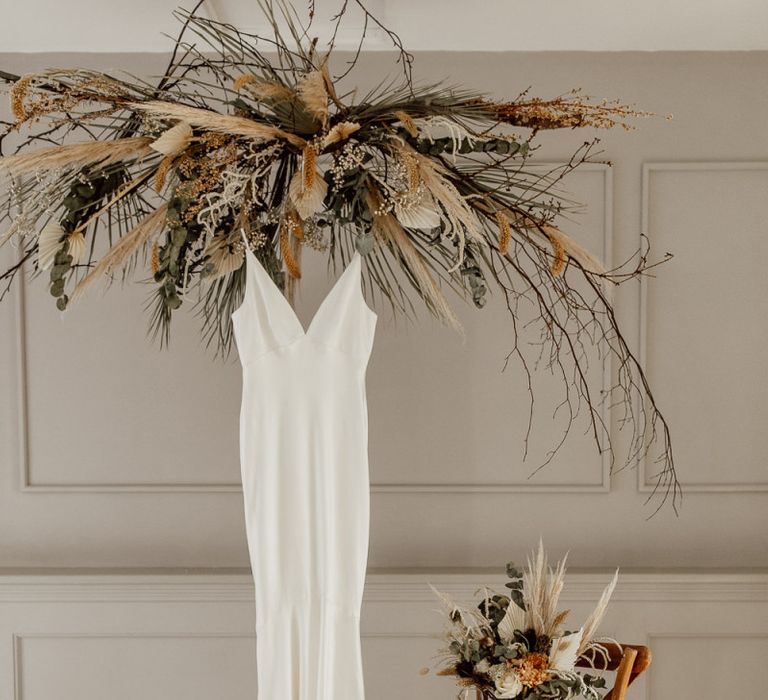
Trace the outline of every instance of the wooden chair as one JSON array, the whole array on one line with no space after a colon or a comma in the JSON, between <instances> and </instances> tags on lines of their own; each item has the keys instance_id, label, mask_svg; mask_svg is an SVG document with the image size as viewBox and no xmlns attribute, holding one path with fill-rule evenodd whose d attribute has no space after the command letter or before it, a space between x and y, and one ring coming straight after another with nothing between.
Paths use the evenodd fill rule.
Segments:
<instances>
[{"instance_id":1,"label":"wooden chair","mask_svg":"<svg viewBox=\"0 0 768 700\"><path fill-rule=\"evenodd\" d=\"M594 667L601 670L616 671L614 684L611 690L604 696L603 700L625 700L628 688L640 674L644 672L651 664L652 656L649 648L641 645L625 644L618 646L614 644L603 645L608 653L608 658L604 659L601 655L596 656L592 665L585 659L579 661L577 665L584 667Z\"/></svg>"}]
</instances>

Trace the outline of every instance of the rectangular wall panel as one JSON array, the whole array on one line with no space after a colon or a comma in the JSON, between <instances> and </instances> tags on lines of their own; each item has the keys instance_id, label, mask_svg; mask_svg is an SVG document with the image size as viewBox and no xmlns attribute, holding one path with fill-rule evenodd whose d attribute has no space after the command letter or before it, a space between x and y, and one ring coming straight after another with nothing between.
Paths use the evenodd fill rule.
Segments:
<instances>
[{"instance_id":1,"label":"rectangular wall panel","mask_svg":"<svg viewBox=\"0 0 768 700\"><path fill-rule=\"evenodd\" d=\"M654 700L676 700L680 698L694 698L698 700L716 700L720 698L760 698L768 684L768 635L738 635L724 636L713 630L712 635L692 636L682 635L652 636L650 642L654 650L654 662L648 676L648 698Z\"/></svg>"},{"instance_id":2,"label":"rectangular wall panel","mask_svg":"<svg viewBox=\"0 0 768 700\"><path fill-rule=\"evenodd\" d=\"M513 354L515 328L503 295L495 290L482 310L449 296L466 330L464 340L422 314L418 328L392 334L380 323L369 375L372 475L376 491L408 493L606 492L610 487L608 455L601 455L590 434L586 410L579 414L558 453L549 461L549 453L561 442L569 420L562 379L556 367L550 371L541 352L540 324L531 323L532 307L524 301L515 311L520 346L530 370L535 398L532 430L526 443L530 404L524 368ZM611 259L613 195L612 172L606 164L586 165L557 186L574 202L583 206L579 216L561 217L557 223L579 242L605 260ZM588 352L590 385L596 393L608 387L609 368L597 352ZM600 419L610 426L609 408L606 403ZM516 278L512 283L521 288L525 283Z\"/></svg>"},{"instance_id":3,"label":"rectangular wall panel","mask_svg":"<svg viewBox=\"0 0 768 700\"><path fill-rule=\"evenodd\" d=\"M171 349L160 351L145 338L147 285L119 284L104 294L97 287L63 314L56 310L42 285L31 286L18 296L18 406L22 420L21 481L26 490L65 492L239 491L237 427L241 386L236 346L229 360L216 359L197 342L199 320L180 313L175 319ZM590 433L586 411L574 419L574 428L550 463L548 452L559 444L570 419L565 407L562 380L557 371L536 370L538 336L519 340L530 364L536 399L527 460L523 461L530 405L521 365L506 356L514 344L512 321L500 293L480 312L454 300L467 330L466 341L425 319L424 328L407 334L388 332L381 323L368 380L372 419L373 490L385 492L477 492L488 491L599 492L609 490L609 455L600 456ZM608 165L585 165L558 188L583 210L580 216L558 221L574 238L605 260L611 259L613 177ZM308 291L299 305L300 316L312 317L305 299L322 298L325 274L315 269L304 283ZM588 382L606 390L610 369L596 351L590 361ZM506 328L507 343L487 343L488 324ZM525 329L529 310L523 303L517 328ZM607 403L599 420L611 425ZM544 430L538 422L553 418ZM445 405L458 407L446 414ZM402 368L392 376L392 365Z\"/></svg>"},{"instance_id":4,"label":"rectangular wall panel","mask_svg":"<svg viewBox=\"0 0 768 700\"><path fill-rule=\"evenodd\" d=\"M768 187L768 163L735 162L731 163L654 163L645 165L643 226L657 255L671 252L675 257L659 269L653 280L645 284L642 347L649 379L678 439L675 443L678 471L686 491L768 491L768 440L763 409L768 403L768 375L764 366L768 335L768 279L762 262L768 258L768 239L764 213L758 204ZM652 467L644 465L639 477L642 490L651 489Z\"/></svg>"},{"instance_id":5,"label":"rectangular wall panel","mask_svg":"<svg viewBox=\"0 0 768 700\"><path fill-rule=\"evenodd\" d=\"M212 636L72 635L22 635L16 638L18 700L48 700L52 697L92 699L107 697L116 700L135 700L139 698L186 698L190 700L209 700L214 697L230 700L252 700L256 695L255 673L247 673L255 653L255 640L250 637L228 636Z\"/></svg>"}]
</instances>

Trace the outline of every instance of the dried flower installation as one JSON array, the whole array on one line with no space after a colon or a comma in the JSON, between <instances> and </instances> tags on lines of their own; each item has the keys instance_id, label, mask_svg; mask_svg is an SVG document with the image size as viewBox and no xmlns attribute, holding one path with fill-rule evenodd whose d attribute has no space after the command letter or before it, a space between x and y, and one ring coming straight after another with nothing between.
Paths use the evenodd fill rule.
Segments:
<instances>
[{"instance_id":1,"label":"dried flower installation","mask_svg":"<svg viewBox=\"0 0 768 700\"><path fill-rule=\"evenodd\" d=\"M36 276L44 271L58 308L64 310L98 280L111 281L137 269L140 256L155 287L149 303L151 334L167 345L174 311L189 304L199 311L205 341L225 356L232 348L231 312L242 302L245 274L242 230L252 251L290 299L301 282L304 249L327 256L330 264L345 263L355 249L365 257L365 288L373 303L386 302L396 314L412 314L417 299L442 322L460 327L446 289L482 308L491 292L503 297L517 339L511 353L529 373L521 335L531 331L530 309L539 328L534 340L550 369L562 378L571 415L586 411L595 442L615 460L610 428L602 420L601 403L624 406L631 437L625 463L632 463L653 448L658 461L658 491L676 506L679 496L668 430L638 360L626 342L611 305L609 287L640 276L651 267L645 249L619 268L609 269L555 223L570 204L556 190L563 178L595 155L596 139L581 143L567 163L542 171L533 158L541 135L556 129L624 127L641 112L612 101L594 102L577 91L547 101L526 95L502 103L476 92L442 85L418 86L412 80L413 57L359 0L352 0L368 26L376 26L394 41L402 76L360 95L344 85L361 51L335 75L334 45L349 3L333 18L334 33L322 51L312 36L313 5L305 23L286 0L257 0L273 36L253 36L190 11L177 13L183 25L167 69L157 84L78 68L18 76L0 73L8 84L13 117L0 136L23 136L17 151L0 159L0 170L8 179L0 220L8 224L0 241L18 246L18 262L0 274L0 299L26 262ZM607 393L590 385L584 347L597 345L613 361L615 380ZM105 237L110 249L98 260L94 252Z\"/></svg>"},{"instance_id":2,"label":"dried flower installation","mask_svg":"<svg viewBox=\"0 0 768 700\"><path fill-rule=\"evenodd\" d=\"M568 629L564 625L571 611L556 609L565 583L565 558L550 568L542 543L532 555L523 571L510 562L507 566L507 595L482 589L483 596L475 608L459 605L448 596L433 589L441 600L447 621L444 638L445 644L439 655L437 675L454 677L461 691L458 698L466 698L470 689L482 700L522 699L535 700L568 700L572 698L599 700L606 685L602 672L606 668L608 657L607 644L617 645L612 638L595 636L618 580L618 570L607 586L593 611L580 627Z\"/></svg>"}]
</instances>

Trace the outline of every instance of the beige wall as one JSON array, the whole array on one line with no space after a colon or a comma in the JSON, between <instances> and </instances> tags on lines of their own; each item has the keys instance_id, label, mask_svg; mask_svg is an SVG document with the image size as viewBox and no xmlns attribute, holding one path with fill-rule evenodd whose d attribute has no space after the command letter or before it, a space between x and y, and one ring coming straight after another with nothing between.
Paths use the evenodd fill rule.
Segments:
<instances>
[{"instance_id":1,"label":"beige wall","mask_svg":"<svg viewBox=\"0 0 768 700\"><path fill-rule=\"evenodd\" d=\"M768 279L763 268L768 250L764 201L768 190L767 53L508 54L424 54L417 57L417 72L427 80L444 77L509 96L532 84L537 94L553 95L581 85L588 94L620 98L676 118L644 120L637 131L605 134L604 156L614 167L592 166L573 176L568 189L588 207L568 230L618 263L631 255L645 229L659 257L669 250L677 256L649 282L644 305L637 284L626 285L617 292L618 309L633 348L644 352L651 381L671 422L685 498L679 519L668 510L647 521L645 472L631 469L610 475L588 439L575 433L553 465L528 478L559 432L549 419L558 398L558 385L538 375L537 424L530 459L522 463L522 434L527 408L523 378L516 368L500 373L512 334L498 299L482 312L455 303L467 329L466 342L424 317L418 323L394 322L383 306L368 374L371 476L374 483L370 563L380 573L411 567L466 569L500 565L521 556L540 536L555 556L569 550L573 567L627 567L667 571L681 567L726 570L768 567L767 520L768 382L762 356L768 341ZM223 363L199 346L196 318L178 318L171 350L161 353L145 339L147 287L137 285L92 296L61 316L40 284L31 284L22 297L18 285L0 307L0 566L131 567L248 567L238 480L237 427L241 375L236 356ZM670 674L669 659L710 658L708 635L724 634L734 655L766 647L765 578L757 578L751 627L697 624L704 611L683 607L660 643L667 658L658 674ZM121 66L137 73L158 72L159 56L0 56L0 68L22 72L48 65ZM319 258L310 269L298 312L308 320L330 283ZM628 633L639 639L651 635L652 596L635 602ZM560 161L588 134L574 131L552 137L542 159ZM27 653L44 663L61 649L33 640ZM367 57L363 73L371 78L383 69L386 56ZM717 590L731 602L729 583L708 590L712 606L718 606ZM653 697L666 698L660 679ZM83 646L71 648L74 655L91 653ZM435 646L417 639L419 651ZM5 266L12 250L0 251ZM117 612L113 630L124 624Z\"/></svg>"}]
</instances>

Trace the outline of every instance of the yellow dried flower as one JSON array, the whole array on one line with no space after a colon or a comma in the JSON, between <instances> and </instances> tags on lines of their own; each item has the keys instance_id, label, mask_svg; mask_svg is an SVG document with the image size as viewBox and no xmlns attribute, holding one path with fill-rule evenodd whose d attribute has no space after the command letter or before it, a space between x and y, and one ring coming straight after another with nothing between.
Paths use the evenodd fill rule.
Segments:
<instances>
[{"instance_id":1,"label":"yellow dried flower","mask_svg":"<svg viewBox=\"0 0 768 700\"><path fill-rule=\"evenodd\" d=\"M419 132L418 128L415 123L413 119L406 113L402 111L395 111L394 114L411 136L415 138L418 136Z\"/></svg>"},{"instance_id":2,"label":"yellow dried flower","mask_svg":"<svg viewBox=\"0 0 768 700\"><path fill-rule=\"evenodd\" d=\"M316 163L317 161L315 148L312 144L308 144L304 149L303 154L303 187L304 191L308 191L312 189L315 181L316 171Z\"/></svg>"},{"instance_id":3,"label":"yellow dried flower","mask_svg":"<svg viewBox=\"0 0 768 700\"><path fill-rule=\"evenodd\" d=\"M549 239L552 245L554 259L551 266L551 272L554 277L560 277L565 269L567 258L565 249L560 239L555 236L549 236Z\"/></svg>"},{"instance_id":4,"label":"yellow dried flower","mask_svg":"<svg viewBox=\"0 0 768 700\"><path fill-rule=\"evenodd\" d=\"M408 191L411 195L418 190L421 183L421 176L418 162L414 156L408 151L403 151L401 154L408 184Z\"/></svg>"},{"instance_id":5,"label":"yellow dried flower","mask_svg":"<svg viewBox=\"0 0 768 700\"><path fill-rule=\"evenodd\" d=\"M506 255L508 253L511 240L511 229L509 220L505 213L500 210L496 212L496 219L499 231L499 250L502 255Z\"/></svg>"},{"instance_id":6,"label":"yellow dried flower","mask_svg":"<svg viewBox=\"0 0 768 700\"><path fill-rule=\"evenodd\" d=\"M153 275L157 273L160 269L159 248L159 243L154 240L151 251L150 264L150 269Z\"/></svg>"},{"instance_id":7,"label":"yellow dried flower","mask_svg":"<svg viewBox=\"0 0 768 700\"><path fill-rule=\"evenodd\" d=\"M299 264L295 257L290 243L288 227L286 224L281 227L280 237L279 239L281 252L286 269L292 278L297 279L301 279L301 272Z\"/></svg>"},{"instance_id":8,"label":"yellow dried flower","mask_svg":"<svg viewBox=\"0 0 768 700\"><path fill-rule=\"evenodd\" d=\"M257 76L250 74L243 74L233 81L233 89L239 92L242 88L248 84L257 80Z\"/></svg>"},{"instance_id":9,"label":"yellow dried flower","mask_svg":"<svg viewBox=\"0 0 768 700\"><path fill-rule=\"evenodd\" d=\"M166 156L159 164L154 176L154 190L159 193L163 189L166 179L167 174L174 160L174 156Z\"/></svg>"},{"instance_id":10,"label":"yellow dried flower","mask_svg":"<svg viewBox=\"0 0 768 700\"><path fill-rule=\"evenodd\" d=\"M23 122L27 117L26 110L24 104L24 100L32 80L32 75L27 75L22 77L12 85L9 91L12 112L17 122Z\"/></svg>"},{"instance_id":11,"label":"yellow dried flower","mask_svg":"<svg viewBox=\"0 0 768 700\"><path fill-rule=\"evenodd\" d=\"M510 124L535 129L552 129L586 127L609 129L618 125L627 130L634 128L623 121L629 118L653 116L653 113L636 110L631 106L622 104L617 100L603 100L598 103L591 102L589 97L582 95L580 89L574 89L568 95L549 100L538 98L506 103L498 103L478 102L501 120Z\"/></svg>"},{"instance_id":12,"label":"yellow dried flower","mask_svg":"<svg viewBox=\"0 0 768 700\"><path fill-rule=\"evenodd\" d=\"M291 234L299 241L303 241L305 234L301 219L295 211L289 214L287 219Z\"/></svg>"}]
</instances>

